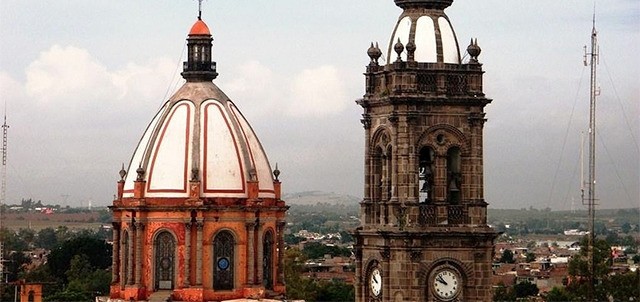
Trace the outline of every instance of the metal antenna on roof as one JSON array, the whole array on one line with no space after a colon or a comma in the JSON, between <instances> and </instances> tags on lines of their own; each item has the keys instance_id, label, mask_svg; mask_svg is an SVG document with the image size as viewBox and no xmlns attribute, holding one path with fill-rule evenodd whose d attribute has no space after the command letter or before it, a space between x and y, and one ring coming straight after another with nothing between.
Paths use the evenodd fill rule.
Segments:
<instances>
[{"instance_id":1,"label":"metal antenna on roof","mask_svg":"<svg viewBox=\"0 0 640 302\"><path fill-rule=\"evenodd\" d=\"M203 0L198 0L199 4L198 11L199 9L198 15L198 19L201 20L202 12L202 4Z\"/></svg>"}]
</instances>

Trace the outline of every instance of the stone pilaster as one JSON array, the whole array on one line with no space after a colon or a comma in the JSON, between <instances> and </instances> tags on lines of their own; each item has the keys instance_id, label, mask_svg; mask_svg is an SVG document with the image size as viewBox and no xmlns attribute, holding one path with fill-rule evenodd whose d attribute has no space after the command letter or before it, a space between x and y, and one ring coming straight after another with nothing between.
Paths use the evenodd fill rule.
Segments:
<instances>
[{"instance_id":1,"label":"stone pilaster","mask_svg":"<svg viewBox=\"0 0 640 302\"><path fill-rule=\"evenodd\" d=\"M262 285L263 281L263 272L264 254L263 227L264 223L258 223L257 228L257 277L256 275L257 282L255 283Z\"/></svg>"},{"instance_id":2,"label":"stone pilaster","mask_svg":"<svg viewBox=\"0 0 640 302\"><path fill-rule=\"evenodd\" d=\"M133 285L134 283L133 265L134 253L134 235L135 227L128 232L128 248L127 255L128 253L127 262L127 284L129 285Z\"/></svg>"},{"instance_id":3,"label":"stone pilaster","mask_svg":"<svg viewBox=\"0 0 640 302\"><path fill-rule=\"evenodd\" d=\"M246 266L247 274L247 284L251 285L255 284L254 268L255 262L255 250L254 246L255 238L254 236L256 223L252 222L248 222L244 225L246 226L248 240L247 238L247 268Z\"/></svg>"},{"instance_id":4,"label":"stone pilaster","mask_svg":"<svg viewBox=\"0 0 640 302\"><path fill-rule=\"evenodd\" d=\"M112 230L113 240L112 251L113 249L112 256L112 282L115 283L119 282L121 270L120 269L120 263L121 265L120 256L120 223L113 222L112 226L113 226Z\"/></svg>"},{"instance_id":5,"label":"stone pilaster","mask_svg":"<svg viewBox=\"0 0 640 302\"><path fill-rule=\"evenodd\" d=\"M142 272L142 267L143 263L142 258L142 251L144 235L144 229L145 225L141 222L136 222L135 225L136 232L135 253L135 263L136 261L135 270L135 285L141 286Z\"/></svg>"},{"instance_id":6,"label":"stone pilaster","mask_svg":"<svg viewBox=\"0 0 640 302\"><path fill-rule=\"evenodd\" d=\"M278 284L285 284L284 267L284 229L286 225L286 221L278 221L277 226L277 231L278 249L278 253L277 280Z\"/></svg>"},{"instance_id":7,"label":"stone pilaster","mask_svg":"<svg viewBox=\"0 0 640 302\"><path fill-rule=\"evenodd\" d=\"M203 273L202 266L203 242L203 232L204 224L203 219L199 219L196 223L197 232L196 253L196 285L201 286L202 284L202 277Z\"/></svg>"},{"instance_id":8,"label":"stone pilaster","mask_svg":"<svg viewBox=\"0 0 640 302\"><path fill-rule=\"evenodd\" d=\"M185 287L189 287L190 285L191 273L190 266L191 268L191 232L192 224L190 220L186 222L185 223L185 260L184 281L183 286Z\"/></svg>"}]
</instances>

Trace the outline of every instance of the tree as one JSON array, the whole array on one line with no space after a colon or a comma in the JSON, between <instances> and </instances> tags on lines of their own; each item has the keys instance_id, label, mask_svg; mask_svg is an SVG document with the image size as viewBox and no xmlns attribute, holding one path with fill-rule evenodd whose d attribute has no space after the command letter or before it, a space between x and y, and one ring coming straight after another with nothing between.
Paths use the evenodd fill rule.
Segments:
<instances>
[{"instance_id":1,"label":"tree","mask_svg":"<svg viewBox=\"0 0 640 302\"><path fill-rule=\"evenodd\" d=\"M14 251L19 251L21 252L27 250L28 246L27 242L21 238L13 231L7 228L2 228L0 231L0 240L2 240L4 247L3 251L6 258L9 252Z\"/></svg>"},{"instance_id":2,"label":"tree","mask_svg":"<svg viewBox=\"0 0 640 302\"><path fill-rule=\"evenodd\" d=\"M351 251L347 248L340 247L333 245L326 245L322 243L318 242L310 242L306 243L302 251L307 259L315 259L322 258L326 255L331 255L332 257L341 256L347 257L351 255Z\"/></svg>"},{"instance_id":3,"label":"tree","mask_svg":"<svg viewBox=\"0 0 640 302\"><path fill-rule=\"evenodd\" d=\"M36 234L35 230L22 228L18 231L17 236L20 238L26 243L28 248L32 247L35 242L35 238Z\"/></svg>"},{"instance_id":4,"label":"tree","mask_svg":"<svg viewBox=\"0 0 640 302\"><path fill-rule=\"evenodd\" d=\"M49 227L47 228L41 229L37 234L35 244L38 247L49 250L53 249L56 245L58 241L57 240L56 232L53 228Z\"/></svg>"},{"instance_id":5,"label":"tree","mask_svg":"<svg viewBox=\"0 0 640 302\"><path fill-rule=\"evenodd\" d=\"M74 256L83 254L87 256L91 267L98 269L105 269L111 266L111 256L112 250L109 244L102 240L92 237L81 236L65 241L50 252L47 263L51 272L58 278L62 280L66 283L68 280L66 273L71 267L71 262Z\"/></svg>"},{"instance_id":6,"label":"tree","mask_svg":"<svg viewBox=\"0 0 640 302\"><path fill-rule=\"evenodd\" d=\"M515 295L512 289L510 288L505 286L504 283L500 282L496 288L494 292L493 299L493 301L515 301L516 299Z\"/></svg>"},{"instance_id":7,"label":"tree","mask_svg":"<svg viewBox=\"0 0 640 302\"><path fill-rule=\"evenodd\" d=\"M587 255L588 243L588 238L585 236L581 241L581 246L580 253L572 258L569 264L569 274L571 277L571 281L567 288L568 291L575 295L576 299L586 299L588 294L589 286L588 282L589 278L589 271ZM608 274L611 263L611 251L610 246L606 240L600 239L595 239L593 246L594 274L593 279L595 291L594 298L599 301L607 300L607 290L604 285Z\"/></svg>"},{"instance_id":8,"label":"tree","mask_svg":"<svg viewBox=\"0 0 640 302\"><path fill-rule=\"evenodd\" d=\"M501 257L500 260L501 263L515 263L514 256L513 252L511 250L507 249L506 248L503 252Z\"/></svg>"},{"instance_id":9,"label":"tree","mask_svg":"<svg viewBox=\"0 0 640 302\"><path fill-rule=\"evenodd\" d=\"M571 301L573 300L573 296L571 295L566 291L562 288L555 287L550 291L548 292L546 300L548 302L562 302Z\"/></svg>"},{"instance_id":10,"label":"tree","mask_svg":"<svg viewBox=\"0 0 640 302\"><path fill-rule=\"evenodd\" d=\"M628 234L631 230L631 226L629 222L625 222L625 223L621 225L621 229L623 233Z\"/></svg>"},{"instance_id":11,"label":"tree","mask_svg":"<svg viewBox=\"0 0 640 302\"><path fill-rule=\"evenodd\" d=\"M85 254L78 254L74 255L70 262L69 269L65 273L69 281L76 280L83 280L88 278L93 271L93 267L91 265L89 261L89 257Z\"/></svg>"},{"instance_id":12,"label":"tree","mask_svg":"<svg viewBox=\"0 0 640 302\"><path fill-rule=\"evenodd\" d=\"M530 252L529 251L526 255L526 261L527 263L534 262L536 259L536 255L534 253Z\"/></svg>"},{"instance_id":13,"label":"tree","mask_svg":"<svg viewBox=\"0 0 640 302\"><path fill-rule=\"evenodd\" d=\"M328 282L320 282L319 285L318 293L316 297L316 301L335 301L340 302L355 301L355 289L353 285L350 285L340 280L333 280Z\"/></svg>"},{"instance_id":14,"label":"tree","mask_svg":"<svg viewBox=\"0 0 640 302\"><path fill-rule=\"evenodd\" d=\"M536 284L531 283L528 281L524 281L514 285L514 291L516 298L523 298L531 296L536 296L539 292L539 290Z\"/></svg>"},{"instance_id":15,"label":"tree","mask_svg":"<svg viewBox=\"0 0 640 302\"><path fill-rule=\"evenodd\" d=\"M636 272L628 272L625 274L612 275L603 284L606 289L606 293L612 297L614 301L637 301L640 296L640 271L636 270ZM636 300L632 300L634 297Z\"/></svg>"},{"instance_id":16,"label":"tree","mask_svg":"<svg viewBox=\"0 0 640 302\"><path fill-rule=\"evenodd\" d=\"M303 270L303 266L306 260L306 258L300 250L296 248L290 248L285 251L284 260L285 283L287 284L287 299L300 299L310 301L314 301L317 294L317 286L313 281L302 276Z\"/></svg>"},{"instance_id":17,"label":"tree","mask_svg":"<svg viewBox=\"0 0 640 302\"><path fill-rule=\"evenodd\" d=\"M300 237L293 234L285 234L284 236L284 240L286 244L290 245L294 245L299 243L305 240L305 238L304 237Z\"/></svg>"}]
</instances>

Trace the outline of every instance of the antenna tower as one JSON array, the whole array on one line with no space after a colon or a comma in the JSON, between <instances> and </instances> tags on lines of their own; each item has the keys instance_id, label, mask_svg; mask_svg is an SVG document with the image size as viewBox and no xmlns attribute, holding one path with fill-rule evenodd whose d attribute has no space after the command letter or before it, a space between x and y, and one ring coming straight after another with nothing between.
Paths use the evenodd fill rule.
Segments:
<instances>
[{"instance_id":1,"label":"antenna tower","mask_svg":"<svg viewBox=\"0 0 640 302\"><path fill-rule=\"evenodd\" d=\"M4 122L2 126L3 137L2 152L2 159L1 174L2 180L0 198L0 230L4 229L4 218L6 199L6 173L7 151L7 131L9 127L7 124L6 109L6 102L5 105L5 109ZM0 238L0 284L4 285L5 278L4 271L4 266L5 260L3 256L4 254L4 242L5 238L1 237ZM0 299L1 302L1 296Z\"/></svg>"},{"instance_id":2,"label":"antenna tower","mask_svg":"<svg viewBox=\"0 0 640 302\"><path fill-rule=\"evenodd\" d=\"M591 48L590 53L586 53L586 45L585 48L585 57L584 59L585 65L589 64L591 69L590 86L590 116L589 121L588 144L589 157L588 159L587 192L587 200L585 201L588 207L588 223L589 227L587 253L588 261L588 301L595 301L594 292L595 294L595 269L594 254L595 232L595 211L596 205L595 186L596 182L595 173L596 133L596 100L598 95L597 82L597 66L599 62L599 51L595 18L595 9L594 7L592 34L591 35Z\"/></svg>"}]
</instances>

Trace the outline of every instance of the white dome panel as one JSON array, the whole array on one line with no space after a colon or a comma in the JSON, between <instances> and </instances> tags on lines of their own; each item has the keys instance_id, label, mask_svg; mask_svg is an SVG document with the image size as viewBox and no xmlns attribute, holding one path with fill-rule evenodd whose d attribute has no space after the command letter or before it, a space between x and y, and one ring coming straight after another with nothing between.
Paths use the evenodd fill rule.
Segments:
<instances>
[{"instance_id":1,"label":"white dome panel","mask_svg":"<svg viewBox=\"0 0 640 302\"><path fill-rule=\"evenodd\" d=\"M155 146L151 155L151 164L148 173L148 187L147 191L149 197L159 197L159 195L154 193L182 193L187 193L187 184L190 167L190 164L188 160L190 152L190 143L192 128L192 118L193 104L190 102L181 102L173 106L172 111L166 119ZM171 195L175 198L175 194Z\"/></svg>"},{"instance_id":2,"label":"white dome panel","mask_svg":"<svg viewBox=\"0 0 640 302\"><path fill-rule=\"evenodd\" d=\"M142 162L144 157L145 152L148 147L150 139L153 133L156 128L159 121L165 114L165 113L169 108L169 104L166 104L155 116L151 122L147 127L143 136L139 142L134 152L134 154L129 165L125 179L124 192L123 197L133 197L134 183L137 177L137 173L136 172L137 168L143 164Z\"/></svg>"},{"instance_id":3,"label":"white dome panel","mask_svg":"<svg viewBox=\"0 0 640 302\"><path fill-rule=\"evenodd\" d=\"M245 196L245 186L246 180L243 171L243 161L238 146L237 133L233 132L233 127L225 109L220 103L214 100L209 100L202 104L202 125L204 133L201 137L202 141L201 146L203 157L202 161L203 163L203 187L205 195L208 193L229 193L228 197Z\"/></svg>"},{"instance_id":4,"label":"white dome panel","mask_svg":"<svg viewBox=\"0 0 640 302\"><path fill-rule=\"evenodd\" d=\"M415 59L416 61L421 62L433 63L437 62L437 48L435 30L435 26L433 20L430 16L423 16L418 19L416 26L415 43L416 44Z\"/></svg>"},{"instance_id":5,"label":"white dome panel","mask_svg":"<svg viewBox=\"0 0 640 302\"><path fill-rule=\"evenodd\" d=\"M410 32L412 24L412 20L408 15L398 22L393 38L390 43L389 47L388 58L387 57L388 62L394 62L397 58L397 54L394 49L395 44L397 43L399 39L402 44L406 47L409 40ZM407 54L406 50L401 53L401 57L403 61L407 61Z\"/></svg>"},{"instance_id":6,"label":"white dome panel","mask_svg":"<svg viewBox=\"0 0 640 302\"><path fill-rule=\"evenodd\" d=\"M459 52L456 38L451 25L449 21L443 17L438 18L438 24L440 29L442 42L443 54L444 63L460 64Z\"/></svg>"},{"instance_id":7,"label":"white dome panel","mask_svg":"<svg viewBox=\"0 0 640 302\"><path fill-rule=\"evenodd\" d=\"M251 159L256 170L259 183L259 198L274 198L275 194L271 169L265 153L255 133L247 121L234 104L230 103L232 111L239 123L245 139L247 142L250 150Z\"/></svg>"}]
</instances>

